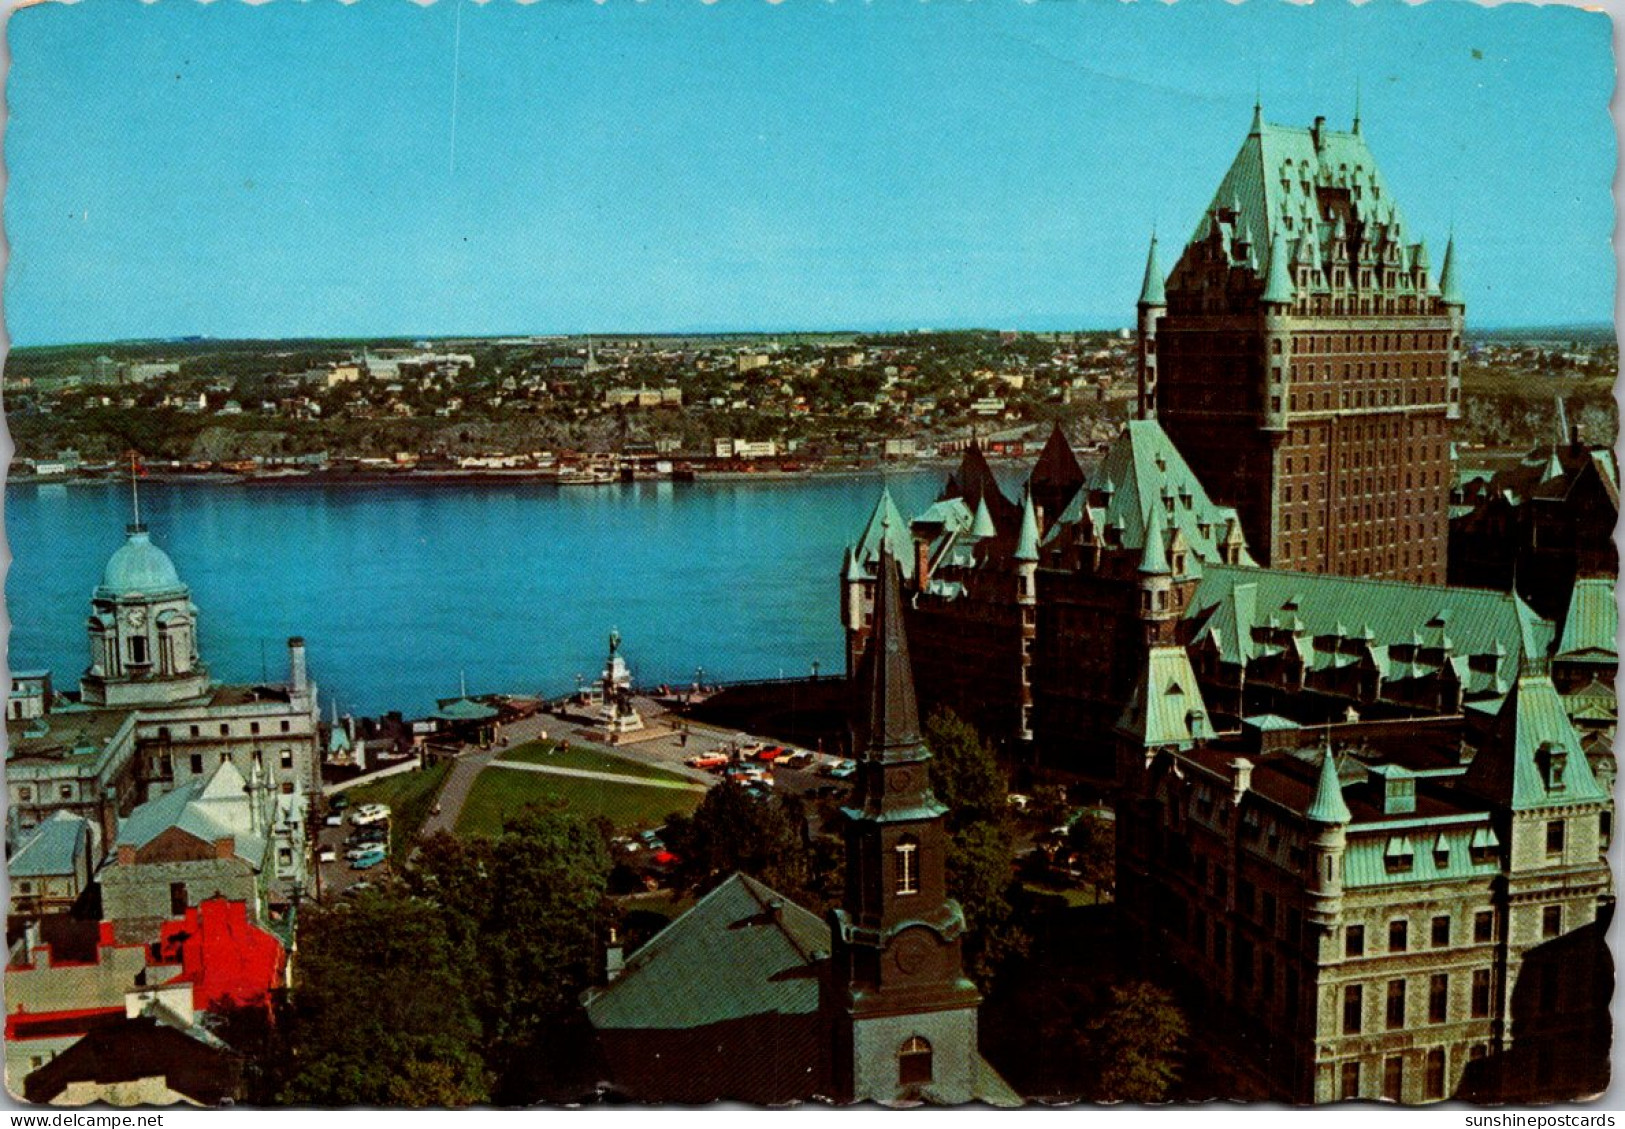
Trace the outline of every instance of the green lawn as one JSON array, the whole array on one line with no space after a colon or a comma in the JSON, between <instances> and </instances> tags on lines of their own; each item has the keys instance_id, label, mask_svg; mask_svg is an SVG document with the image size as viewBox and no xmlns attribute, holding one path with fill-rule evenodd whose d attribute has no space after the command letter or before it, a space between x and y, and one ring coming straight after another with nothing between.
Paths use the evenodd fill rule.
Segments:
<instances>
[{"instance_id":1,"label":"green lawn","mask_svg":"<svg viewBox=\"0 0 1625 1129\"><path fill-rule=\"evenodd\" d=\"M590 779L555 776L489 767L477 777L457 820L456 831L461 835L495 836L500 833L502 822L528 803L550 805L562 802L567 810L589 819L602 815L608 817L618 829L633 830L661 825L672 811L691 813L703 797L701 792L616 783Z\"/></svg>"},{"instance_id":2,"label":"green lawn","mask_svg":"<svg viewBox=\"0 0 1625 1129\"><path fill-rule=\"evenodd\" d=\"M590 748L576 746L564 751L558 751L554 742L530 742L504 752L497 759L501 761L546 764L560 767L605 772L623 776L693 783L689 778L643 761Z\"/></svg>"},{"instance_id":3,"label":"green lawn","mask_svg":"<svg viewBox=\"0 0 1625 1129\"><path fill-rule=\"evenodd\" d=\"M368 803L382 803L391 807L391 860L397 864L404 861L428 816L442 784L451 768L450 761L443 761L429 768L395 776L347 790L353 807Z\"/></svg>"}]
</instances>

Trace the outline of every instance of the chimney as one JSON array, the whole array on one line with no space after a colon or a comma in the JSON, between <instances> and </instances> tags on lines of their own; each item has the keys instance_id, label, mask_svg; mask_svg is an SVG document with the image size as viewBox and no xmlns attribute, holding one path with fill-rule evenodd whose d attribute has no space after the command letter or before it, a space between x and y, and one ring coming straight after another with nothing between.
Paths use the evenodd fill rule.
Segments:
<instances>
[{"instance_id":1,"label":"chimney","mask_svg":"<svg viewBox=\"0 0 1625 1129\"><path fill-rule=\"evenodd\" d=\"M1237 757L1230 763L1234 773L1233 781L1232 803L1239 803L1244 794L1250 789L1251 776L1254 766L1253 762L1244 757Z\"/></svg>"},{"instance_id":2,"label":"chimney","mask_svg":"<svg viewBox=\"0 0 1625 1129\"><path fill-rule=\"evenodd\" d=\"M305 640L301 637L292 637L288 640L290 679L290 686L294 694L302 694L307 692L309 687Z\"/></svg>"},{"instance_id":3,"label":"chimney","mask_svg":"<svg viewBox=\"0 0 1625 1129\"><path fill-rule=\"evenodd\" d=\"M924 591L929 583L930 575L929 544L923 539L916 539L915 544L916 583L920 591Z\"/></svg>"},{"instance_id":4,"label":"chimney","mask_svg":"<svg viewBox=\"0 0 1625 1129\"><path fill-rule=\"evenodd\" d=\"M234 838L229 836L214 840L215 858L220 859L227 859L231 857L234 851L235 843Z\"/></svg>"},{"instance_id":5,"label":"chimney","mask_svg":"<svg viewBox=\"0 0 1625 1129\"><path fill-rule=\"evenodd\" d=\"M130 844L120 844L117 849L117 866L130 866L136 864L136 848Z\"/></svg>"},{"instance_id":6,"label":"chimney","mask_svg":"<svg viewBox=\"0 0 1625 1129\"><path fill-rule=\"evenodd\" d=\"M1324 140L1325 116L1316 116L1312 130L1312 135L1314 146L1317 152L1322 149Z\"/></svg>"}]
</instances>

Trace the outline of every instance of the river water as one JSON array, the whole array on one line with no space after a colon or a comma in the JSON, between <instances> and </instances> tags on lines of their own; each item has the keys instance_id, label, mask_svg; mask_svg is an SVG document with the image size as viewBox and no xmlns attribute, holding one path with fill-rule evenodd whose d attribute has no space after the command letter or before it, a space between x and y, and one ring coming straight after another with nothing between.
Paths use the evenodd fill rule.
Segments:
<instances>
[{"instance_id":1,"label":"river water","mask_svg":"<svg viewBox=\"0 0 1625 1129\"><path fill-rule=\"evenodd\" d=\"M286 637L305 636L313 675L346 712L423 714L457 691L464 671L470 692L563 693L602 670L608 632L616 627L639 683L687 682L701 666L708 681L809 673L815 660L827 675L844 667L837 588L842 546L856 538L875 503L882 481L877 474L767 482L648 483L564 488L541 484L326 484L143 483L141 505L154 541L172 556L200 611L201 651L214 677L222 681L286 680ZM5 491L5 524L13 559L5 580L11 669L52 669L57 688L73 688L89 657L83 623L107 558L122 542L131 507L127 485L94 483L14 484ZM941 488L942 471L893 474L886 479L905 517L926 505Z\"/></svg>"}]
</instances>

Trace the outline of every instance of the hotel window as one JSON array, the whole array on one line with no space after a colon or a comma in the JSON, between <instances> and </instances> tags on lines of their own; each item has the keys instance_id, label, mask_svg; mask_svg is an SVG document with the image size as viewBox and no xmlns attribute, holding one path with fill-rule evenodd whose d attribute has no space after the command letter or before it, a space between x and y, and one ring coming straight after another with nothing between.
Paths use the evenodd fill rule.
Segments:
<instances>
[{"instance_id":1,"label":"hotel window","mask_svg":"<svg viewBox=\"0 0 1625 1129\"><path fill-rule=\"evenodd\" d=\"M1358 1060L1344 1062L1341 1069L1341 1085L1340 1100L1352 1100L1360 1097L1360 1064Z\"/></svg>"},{"instance_id":2,"label":"hotel window","mask_svg":"<svg viewBox=\"0 0 1625 1129\"><path fill-rule=\"evenodd\" d=\"M1393 953L1402 953L1408 950L1408 922L1404 919L1397 919L1389 923L1389 951Z\"/></svg>"},{"instance_id":3,"label":"hotel window","mask_svg":"<svg viewBox=\"0 0 1625 1129\"><path fill-rule=\"evenodd\" d=\"M1402 1100L1403 1088L1404 1060L1402 1056L1394 1056L1385 1060L1384 1069L1383 1098L1387 1100L1397 1102Z\"/></svg>"},{"instance_id":4,"label":"hotel window","mask_svg":"<svg viewBox=\"0 0 1625 1129\"><path fill-rule=\"evenodd\" d=\"M294 766L294 759L292 749L282 749L280 755L280 765L283 770L291 770Z\"/></svg>"},{"instance_id":5,"label":"hotel window","mask_svg":"<svg viewBox=\"0 0 1625 1129\"><path fill-rule=\"evenodd\" d=\"M1429 1022L1437 1024L1447 1022L1449 991L1449 974L1441 973L1431 976L1429 987Z\"/></svg>"},{"instance_id":6,"label":"hotel window","mask_svg":"<svg viewBox=\"0 0 1625 1129\"><path fill-rule=\"evenodd\" d=\"M260 731L260 726L259 722L250 722L250 731L251 735L258 735Z\"/></svg>"},{"instance_id":7,"label":"hotel window","mask_svg":"<svg viewBox=\"0 0 1625 1129\"><path fill-rule=\"evenodd\" d=\"M187 889L185 882L172 882L170 886L170 917L180 917L184 916L188 907Z\"/></svg>"},{"instance_id":8,"label":"hotel window","mask_svg":"<svg viewBox=\"0 0 1625 1129\"><path fill-rule=\"evenodd\" d=\"M1435 1048L1428 1052L1426 1062L1426 1084L1425 1097L1434 1100L1442 1099L1445 1095L1446 1051L1442 1048Z\"/></svg>"},{"instance_id":9,"label":"hotel window","mask_svg":"<svg viewBox=\"0 0 1625 1129\"><path fill-rule=\"evenodd\" d=\"M901 896L919 893L918 878L918 856L919 842L911 836L900 841L894 849L896 860L896 893Z\"/></svg>"},{"instance_id":10,"label":"hotel window","mask_svg":"<svg viewBox=\"0 0 1625 1129\"><path fill-rule=\"evenodd\" d=\"M229 724L222 723L220 727L220 736L225 737L229 737L230 733L230 729Z\"/></svg>"},{"instance_id":11,"label":"hotel window","mask_svg":"<svg viewBox=\"0 0 1625 1129\"><path fill-rule=\"evenodd\" d=\"M916 1085L929 1084L933 1079L933 1051L930 1043L916 1034L904 1042L898 1052L899 1072L899 1084L904 1085Z\"/></svg>"},{"instance_id":12,"label":"hotel window","mask_svg":"<svg viewBox=\"0 0 1625 1129\"><path fill-rule=\"evenodd\" d=\"M290 732L290 723L287 719L280 722L280 732L285 733Z\"/></svg>"},{"instance_id":13,"label":"hotel window","mask_svg":"<svg viewBox=\"0 0 1625 1129\"><path fill-rule=\"evenodd\" d=\"M73 786L69 784L64 784L59 786L59 797L63 800L71 800L73 797Z\"/></svg>"},{"instance_id":14,"label":"hotel window","mask_svg":"<svg viewBox=\"0 0 1625 1129\"><path fill-rule=\"evenodd\" d=\"M204 769L203 764L203 758L202 754L191 754L189 757L189 770L194 775L201 775Z\"/></svg>"},{"instance_id":15,"label":"hotel window","mask_svg":"<svg viewBox=\"0 0 1625 1129\"><path fill-rule=\"evenodd\" d=\"M1355 984L1345 986L1343 1001L1343 1019L1342 1026L1343 1034L1348 1035L1360 1034L1362 1026L1363 994L1362 985Z\"/></svg>"},{"instance_id":16,"label":"hotel window","mask_svg":"<svg viewBox=\"0 0 1625 1129\"><path fill-rule=\"evenodd\" d=\"M1476 1018L1485 1018L1490 1015L1491 1005L1491 972L1487 968L1473 971L1471 994L1471 1017Z\"/></svg>"},{"instance_id":17,"label":"hotel window","mask_svg":"<svg viewBox=\"0 0 1625 1129\"><path fill-rule=\"evenodd\" d=\"M1551 905L1543 908L1542 915L1542 939L1550 939L1558 936L1562 933L1563 910L1562 905Z\"/></svg>"},{"instance_id":18,"label":"hotel window","mask_svg":"<svg viewBox=\"0 0 1625 1129\"><path fill-rule=\"evenodd\" d=\"M191 738L198 738L200 735L200 727L196 725L193 725L188 728Z\"/></svg>"},{"instance_id":19,"label":"hotel window","mask_svg":"<svg viewBox=\"0 0 1625 1129\"><path fill-rule=\"evenodd\" d=\"M1345 956L1354 957L1365 955L1365 931L1363 925L1350 925L1345 928Z\"/></svg>"},{"instance_id":20,"label":"hotel window","mask_svg":"<svg viewBox=\"0 0 1625 1129\"><path fill-rule=\"evenodd\" d=\"M1431 943L1434 948L1448 947L1450 943L1451 925L1451 918L1447 915L1433 917L1431 925Z\"/></svg>"},{"instance_id":21,"label":"hotel window","mask_svg":"<svg viewBox=\"0 0 1625 1129\"><path fill-rule=\"evenodd\" d=\"M31 787L25 786L21 786L18 790L18 797L20 802L32 802L32 791Z\"/></svg>"},{"instance_id":22,"label":"hotel window","mask_svg":"<svg viewBox=\"0 0 1625 1129\"><path fill-rule=\"evenodd\" d=\"M133 636L130 640L130 663L135 664L146 664L148 660L147 639L143 636Z\"/></svg>"},{"instance_id":23,"label":"hotel window","mask_svg":"<svg viewBox=\"0 0 1625 1129\"><path fill-rule=\"evenodd\" d=\"M1565 822L1561 820L1552 820L1546 824L1546 852L1548 859L1559 858L1563 855L1565 847Z\"/></svg>"},{"instance_id":24,"label":"hotel window","mask_svg":"<svg viewBox=\"0 0 1625 1129\"><path fill-rule=\"evenodd\" d=\"M1386 1025L1389 1030L1394 1030L1404 1026L1406 1017L1406 981L1402 979L1388 981L1386 999Z\"/></svg>"}]
</instances>

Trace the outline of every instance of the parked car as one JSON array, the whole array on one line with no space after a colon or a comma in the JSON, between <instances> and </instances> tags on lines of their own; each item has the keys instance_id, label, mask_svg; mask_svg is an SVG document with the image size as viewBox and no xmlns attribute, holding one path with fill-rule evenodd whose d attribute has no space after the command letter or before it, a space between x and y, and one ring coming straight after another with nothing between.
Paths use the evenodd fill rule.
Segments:
<instances>
[{"instance_id":1,"label":"parked car","mask_svg":"<svg viewBox=\"0 0 1625 1129\"><path fill-rule=\"evenodd\" d=\"M809 766L814 762L814 754L804 750L797 750L779 759L778 765L797 769Z\"/></svg>"},{"instance_id":2,"label":"parked car","mask_svg":"<svg viewBox=\"0 0 1625 1129\"><path fill-rule=\"evenodd\" d=\"M373 853L382 853L386 850L383 844L375 842L367 842L348 847L345 852L346 859L352 862L362 856Z\"/></svg>"},{"instance_id":3,"label":"parked car","mask_svg":"<svg viewBox=\"0 0 1625 1129\"><path fill-rule=\"evenodd\" d=\"M360 870L369 869L379 865L387 860L387 853L380 848L375 848L359 855L351 861L352 869Z\"/></svg>"},{"instance_id":4,"label":"parked car","mask_svg":"<svg viewBox=\"0 0 1625 1129\"><path fill-rule=\"evenodd\" d=\"M726 766L729 762L728 756L722 753L713 752L696 754L686 758L685 763L690 767L701 769L716 769Z\"/></svg>"},{"instance_id":5,"label":"parked car","mask_svg":"<svg viewBox=\"0 0 1625 1129\"><path fill-rule=\"evenodd\" d=\"M665 849L663 841L659 833L660 829L646 830L639 833L638 839L643 848L652 852L659 852Z\"/></svg>"},{"instance_id":6,"label":"parked car","mask_svg":"<svg viewBox=\"0 0 1625 1129\"><path fill-rule=\"evenodd\" d=\"M320 849L318 853L318 861L325 863L337 862L337 848L329 846Z\"/></svg>"},{"instance_id":7,"label":"parked car","mask_svg":"<svg viewBox=\"0 0 1625 1129\"><path fill-rule=\"evenodd\" d=\"M328 806L330 811L335 812L342 812L349 808L350 804L350 799L347 795L340 793L331 798Z\"/></svg>"},{"instance_id":8,"label":"parked car","mask_svg":"<svg viewBox=\"0 0 1625 1129\"><path fill-rule=\"evenodd\" d=\"M342 814L336 812L327 815L324 822L326 826L333 827L340 827L344 824L344 819Z\"/></svg>"},{"instance_id":9,"label":"parked car","mask_svg":"<svg viewBox=\"0 0 1625 1129\"><path fill-rule=\"evenodd\" d=\"M357 809L349 816L353 825L362 826L384 822L390 818L390 808L382 804L374 803L363 805Z\"/></svg>"},{"instance_id":10,"label":"parked car","mask_svg":"<svg viewBox=\"0 0 1625 1129\"><path fill-rule=\"evenodd\" d=\"M827 773L831 778L844 780L853 776L857 768L856 762L849 760L842 760L830 767Z\"/></svg>"},{"instance_id":11,"label":"parked car","mask_svg":"<svg viewBox=\"0 0 1625 1129\"><path fill-rule=\"evenodd\" d=\"M780 746L769 746L758 751L755 755L755 759L760 762L767 763L774 762L789 751Z\"/></svg>"},{"instance_id":12,"label":"parked car","mask_svg":"<svg viewBox=\"0 0 1625 1129\"><path fill-rule=\"evenodd\" d=\"M373 883L364 880L354 883L344 890L341 896L346 898L353 897L357 897L369 890L374 888Z\"/></svg>"}]
</instances>

